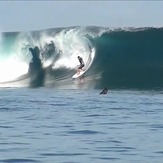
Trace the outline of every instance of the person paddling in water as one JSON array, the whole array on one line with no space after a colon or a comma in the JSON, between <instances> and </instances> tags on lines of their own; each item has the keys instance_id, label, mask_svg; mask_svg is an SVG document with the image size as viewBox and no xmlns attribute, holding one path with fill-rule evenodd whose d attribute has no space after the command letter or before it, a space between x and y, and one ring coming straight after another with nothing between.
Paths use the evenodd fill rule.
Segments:
<instances>
[{"instance_id":1,"label":"person paddling in water","mask_svg":"<svg viewBox=\"0 0 163 163\"><path fill-rule=\"evenodd\" d=\"M82 69L83 72L83 68L85 65L83 60L82 57L79 56L77 57L80 63L80 65L78 65L78 69L77 73L79 74Z\"/></svg>"}]
</instances>

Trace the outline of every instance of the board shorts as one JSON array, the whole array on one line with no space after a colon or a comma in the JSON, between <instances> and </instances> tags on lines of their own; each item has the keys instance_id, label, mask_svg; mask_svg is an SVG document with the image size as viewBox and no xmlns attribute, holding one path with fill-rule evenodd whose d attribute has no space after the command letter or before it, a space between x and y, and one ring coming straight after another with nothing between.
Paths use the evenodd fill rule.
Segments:
<instances>
[{"instance_id":1,"label":"board shorts","mask_svg":"<svg viewBox=\"0 0 163 163\"><path fill-rule=\"evenodd\" d=\"M79 69L81 69L86 65L82 64L77 68Z\"/></svg>"}]
</instances>

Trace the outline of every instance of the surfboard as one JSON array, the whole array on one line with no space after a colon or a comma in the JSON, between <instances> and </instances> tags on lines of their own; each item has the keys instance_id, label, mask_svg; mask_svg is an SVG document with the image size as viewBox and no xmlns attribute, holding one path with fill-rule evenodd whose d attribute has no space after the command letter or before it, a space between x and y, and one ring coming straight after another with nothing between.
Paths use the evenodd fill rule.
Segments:
<instances>
[{"instance_id":1,"label":"surfboard","mask_svg":"<svg viewBox=\"0 0 163 163\"><path fill-rule=\"evenodd\" d=\"M81 70L79 74L78 72L72 76L73 79L77 78L81 76L85 73L85 70Z\"/></svg>"},{"instance_id":2,"label":"surfboard","mask_svg":"<svg viewBox=\"0 0 163 163\"><path fill-rule=\"evenodd\" d=\"M89 57L86 63L84 68L82 68L84 69L80 71L80 73L77 72L77 73L72 76L73 79L81 77L89 68L91 65L93 61L94 51L93 51L91 55Z\"/></svg>"}]
</instances>

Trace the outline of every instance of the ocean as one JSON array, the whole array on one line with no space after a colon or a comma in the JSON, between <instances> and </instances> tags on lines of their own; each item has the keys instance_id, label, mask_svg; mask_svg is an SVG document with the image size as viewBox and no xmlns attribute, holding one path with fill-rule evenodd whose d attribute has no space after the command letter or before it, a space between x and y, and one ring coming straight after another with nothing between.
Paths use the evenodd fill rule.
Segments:
<instances>
[{"instance_id":1,"label":"ocean","mask_svg":"<svg viewBox=\"0 0 163 163\"><path fill-rule=\"evenodd\" d=\"M55 163L106 163L110 162L115 163L162 163L163 159L163 142L162 138L163 134L163 112L162 91L110 90L104 95L98 95L101 90L95 89L73 89L39 88L35 89L29 88L2 88L0 98L0 162L5 163Z\"/></svg>"},{"instance_id":2,"label":"ocean","mask_svg":"<svg viewBox=\"0 0 163 163\"><path fill-rule=\"evenodd\" d=\"M140 28L111 28L92 26L86 27L78 27L56 28L32 31L27 31L5 32L0 34L0 138L0 163L111 163L163 163L163 108L162 96L163 92L163 28L154 28L150 27ZM77 58L78 54L82 57L85 63L89 65L89 58L93 61L89 68L80 79L71 79L76 72L77 65L79 64ZM40 51L37 59L33 59L30 49L37 46ZM108 88L108 94L99 94L106 87Z\"/></svg>"}]
</instances>

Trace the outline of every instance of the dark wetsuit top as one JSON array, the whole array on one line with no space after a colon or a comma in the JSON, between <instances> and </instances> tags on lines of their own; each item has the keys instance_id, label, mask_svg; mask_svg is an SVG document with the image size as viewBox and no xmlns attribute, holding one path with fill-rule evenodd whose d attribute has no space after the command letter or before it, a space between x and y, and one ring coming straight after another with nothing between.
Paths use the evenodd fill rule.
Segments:
<instances>
[{"instance_id":1,"label":"dark wetsuit top","mask_svg":"<svg viewBox=\"0 0 163 163\"><path fill-rule=\"evenodd\" d=\"M81 69L85 66L82 58L80 57L79 59L78 57L80 64L81 65L77 68Z\"/></svg>"}]
</instances>

